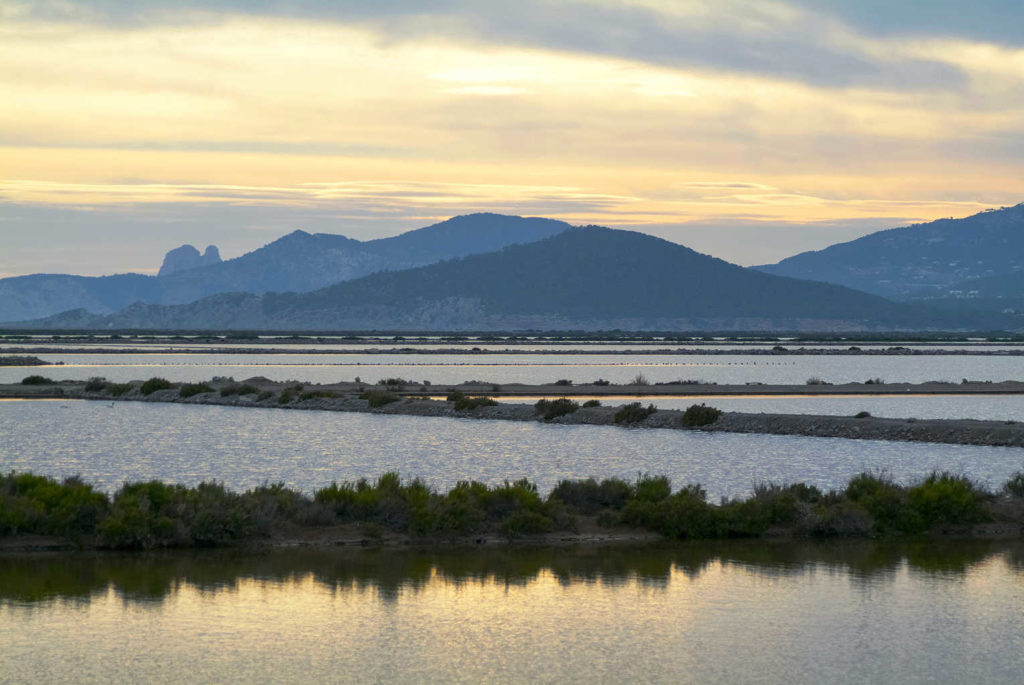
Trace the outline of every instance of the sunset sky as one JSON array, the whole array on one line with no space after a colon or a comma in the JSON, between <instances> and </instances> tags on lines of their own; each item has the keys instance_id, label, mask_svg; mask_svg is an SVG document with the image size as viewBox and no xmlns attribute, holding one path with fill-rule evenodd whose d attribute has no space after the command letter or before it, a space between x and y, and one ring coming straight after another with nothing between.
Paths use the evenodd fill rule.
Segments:
<instances>
[{"instance_id":1,"label":"sunset sky","mask_svg":"<svg viewBox=\"0 0 1024 685\"><path fill-rule=\"evenodd\" d=\"M712 2L680 0L278 2L48 1L0 1L0 274L155 272L165 251L182 243L217 244L228 259L298 228L365 239L396 234L458 214L485 210L642 230L740 264L764 263L884 228L1024 202L1024 12L1018 0L965 3L961 0L716 0Z\"/></svg>"}]
</instances>

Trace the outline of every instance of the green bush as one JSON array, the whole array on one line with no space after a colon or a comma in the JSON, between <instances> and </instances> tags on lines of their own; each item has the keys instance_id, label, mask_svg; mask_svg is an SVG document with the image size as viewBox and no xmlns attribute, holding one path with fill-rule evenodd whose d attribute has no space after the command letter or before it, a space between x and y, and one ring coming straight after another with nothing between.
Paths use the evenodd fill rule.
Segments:
<instances>
[{"instance_id":1,"label":"green bush","mask_svg":"<svg viewBox=\"0 0 1024 685\"><path fill-rule=\"evenodd\" d=\"M906 510L906 494L903 488L893 482L887 474L872 474L864 472L850 479L844 492L846 499L861 506L872 518L873 528L881 533L913 530L918 526L911 518Z\"/></svg>"},{"instance_id":2,"label":"green bush","mask_svg":"<svg viewBox=\"0 0 1024 685\"><path fill-rule=\"evenodd\" d=\"M181 385L179 392L179 396L183 398L189 398L200 394L211 393L215 391L215 389L205 382L199 383L186 383Z\"/></svg>"},{"instance_id":3,"label":"green bush","mask_svg":"<svg viewBox=\"0 0 1024 685\"><path fill-rule=\"evenodd\" d=\"M558 417L574 413L579 409L579 404L567 398L561 398L554 400L541 399L534 405L535 411L541 414L545 420L549 421Z\"/></svg>"},{"instance_id":4,"label":"green bush","mask_svg":"<svg viewBox=\"0 0 1024 685\"><path fill-rule=\"evenodd\" d=\"M861 411L854 415L854 418L859 419L870 418L872 415L867 411Z\"/></svg>"},{"instance_id":5,"label":"green bush","mask_svg":"<svg viewBox=\"0 0 1024 685\"><path fill-rule=\"evenodd\" d=\"M622 406L614 415L614 422L617 424L632 424L642 422L649 416L658 410L651 403L646 409L639 402L635 402Z\"/></svg>"},{"instance_id":6,"label":"green bush","mask_svg":"<svg viewBox=\"0 0 1024 685\"><path fill-rule=\"evenodd\" d=\"M94 535L97 525L106 515L108 508L107 497L75 477L67 478L60 482L50 478L29 473L17 474L12 472L5 476L0 475L0 536L27 533L62 536L81 541Z\"/></svg>"},{"instance_id":7,"label":"green bush","mask_svg":"<svg viewBox=\"0 0 1024 685\"><path fill-rule=\"evenodd\" d=\"M597 407L601 406L601 401L596 399L592 399L584 402L581 406L584 408L590 408Z\"/></svg>"},{"instance_id":8,"label":"green bush","mask_svg":"<svg viewBox=\"0 0 1024 685\"><path fill-rule=\"evenodd\" d=\"M937 473L933 472L919 484L910 488L907 493L908 506L921 525L926 529L938 524L970 524L988 520L981 505L988 495L965 476L952 474L948 472Z\"/></svg>"},{"instance_id":9,"label":"green bush","mask_svg":"<svg viewBox=\"0 0 1024 685\"><path fill-rule=\"evenodd\" d=\"M699 405L695 404L688 407L681 416L681 423L683 427L697 427L709 425L715 422L719 419L723 412L716 408L707 406L703 403Z\"/></svg>"},{"instance_id":10,"label":"green bush","mask_svg":"<svg viewBox=\"0 0 1024 685\"><path fill-rule=\"evenodd\" d=\"M168 380L158 377L152 377L143 383L139 391L144 395L148 396L154 392L160 390L170 389L172 385Z\"/></svg>"},{"instance_id":11,"label":"green bush","mask_svg":"<svg viewBox=\"0 0 1024 685\"><path fill-rule=\"evenodd\" d=\"M696 539L710 537L715 534L715 513L706 501L706 494L699 485L688 485L674 495L652 498L634 498L627 503L622 513L622 522L655 531L669 538L682 539Z\"/></svg>"},{"instance_id":12,"label":"green bush","mask_svg":"<svg viewBox=\"0 0 1024 685\"><path fill-rule=\"evenodd\" d=\"M270 399L274 396L273 391L266 391L260 392L256 399L261 402Z\"/></svg>"},{"instance_id":13,"label":"green bush","mask_svg":"<svg viewBox=\"0 0 1024 685\"><path fill-rule=\"evenodd\" d=\"M24 385L50 385L56 383L53 380L40 375L31 375L22 379L21 384Z\"/></svg>"},{"instance_id":14,"label":"green bush","mask_svg":"<svg viewBox=\"0 0 1024 685\"><path fill-rule=\"evenodd\" d=\"M400 399L397 395L385 390L369 390L362 393L358 398L367 400L370 408L379 408L398 401Z\"/></svg>"}]
</instances>

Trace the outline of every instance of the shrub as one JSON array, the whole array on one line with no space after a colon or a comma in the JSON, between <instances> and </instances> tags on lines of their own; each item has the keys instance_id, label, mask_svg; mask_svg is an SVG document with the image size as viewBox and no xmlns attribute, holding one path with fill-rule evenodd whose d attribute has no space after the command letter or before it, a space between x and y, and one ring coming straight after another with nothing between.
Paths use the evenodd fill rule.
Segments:
<instances>
[{"instance_id":1,"label":"shrub","mask_svg":"<svg viewBox=\"0 0 1024 685\"><path fill-rule=\"evenodd\" d=\"M56 383L51 379L38 375L31 375L22 379L21 384L24 385L49 385Z\"/></svg>"},{"instance_id":2,"label":"shrub","mask_svg":"<svg viewBox=\"0 0 1024 685\"><path fill-rule=\"evenodd\" d=\"M650 385L650 381L641 373L639 373L631 380L626 384L631 385L645 386Z\"/></svg>"},{"instance_id":3,"label":"shrub","mask_svg":"<svg viewBox=\"0 0 1024 685\"><path fill-rule=\"evenodd\" d=\"M139 391L144 395L149 395L156 391L168 389L172 387L172 384L166 379L158 377L152 377L143 383Z\"/></svg>"},{"instance_id":4,"label":"shrub","mask_svg":"<svg viewBox=\"0 0 1024 685\"><path fill-rule=\"evenodd\" d=\"M581 406L584 408L588 408L597 407L601 406L601 401L596 399L592 399L584 402Z\"/></svg>"},{"instance_id":5,"label":"shrub","mask_svg":"<svg viewBox=\"0 0 1024 685\"><path fill-rule=\"evenodd\" d=\"M112 396L118 397L132 390L134 386L130 383L124 383L120 384L116 383L107 383L105 386L105 391Z\"/></svg>"},{"instance_id":6,"label":"shrub","mask_svg":"<svg viewBox=\"0 0 1024 685\"><path fill-rule=\"evenodd\" d=\"M806 385L828 385L825 381L819 377L810 377L805 381Z\"/></svg>"},{"instance_id":7,"label":"shrub","mask_svg":"<svg viewBox=\"0 0 1024 685\"><path fill-rule=\"evenodd\" d=\"M1015 497L1024 497L1024 472L1017 472L1013 477L1004 484L1004 491L1008 494Z\"/></svg>"},{"instance_id":8,"label":"shrub","mask_svg":"<svg viewBox=\"0 0 1024 685\"><path fill-rule=\"evenodd\" d=\"M933 472L919 484L910 488L907 493L908 505L923 527L928 528L937 524L968 524L983 521L987 518L982 508L982 503L987 495L967 477L946 472L939 473Z\"/></svg>"},{"instance_id":9,"label":"shrub","mask_svg":"<svg viewBox=\"0 0 1024 685\"><path fill-rule=\"evenodd\" d=\"M400 399L398 396L386 390L369 390L360 394L359 398L367 400L370 408L378 408L383 407Z\"/></svg>"},{"instance_id":10,"label":"shrub","mask_svg":"<svg viewBox=\"0 0 1024 685\"><path fill-rule=\"evenodd\" d=\"M559 386L571 386L572 384L572 380L566 379L559 379L554 382L554 385Z\"/></svg>"},{"instance_id":11,"label":"shrub","mask_svg":"<svg viewBox=\"0 0 1024 685\"><path fill-rule=\"evenodd\" d=\"M327 390L316 390L312 391L307 391L300 394L298 399L301 401L320 398L332 398L337 396L335 392Z\"/></svg>"},{"instance_id":12,"label":"shrub","mask_svg":"<svg viewBox=\"0 0 1024 685\"><path fill-rule=\"evenodd\" d=\"M224 397L236 395L243 395L256 394L260 393L259 388L250 384L231 384L220 388L220 395Z\"/></svg>"},{"instance_id":13,"label":"shrub","mask_svg":"<svg viewBox=\"0 0 1024 685\"><path fill-rule=\"evenodd\" d=\"M906 531L915 528L915 523L909 519L905 506L906 494L903 488L893 482L887 474L872 474L864 472L850 479L844 494L847 499L863 507L872 517L874 529L880 532Z\"/></svg>"},{"instance_id":14,"label":"shrub","mask_svg":"<svg viewBox=\"0 0 1024 685\"><path fill-rule=\"evenodd\" d=\"M201 394L215 392L214 388L204 382L199 383L190 383L182 384L179 390L179 396L183 398L189 398Z\"/></svg>"},{"instance_id":15,"label":"shrub","mask_svg":"<svg viewBox=\"0 0 1024 685\"><path fill-rule=\"evenodd\" d=\"M599 482L592 478L584 480L562 480L558 482L549 495L549 500L554 499L560 501L584 514L591 515L605 509L621 510L635 492L635 487L629 483L619 478L604 479Z\"/></svg>"},{"instance_id":16,"label":"shrub","mask_svg":"<svg viewBox=\"0 0 1024 685\"><path fill-rule=\"evenodd\" d=\"M523 535L540 534L550 532L554 527L554 523L550 518L539 512L522 510L511 513L501 524L501 532L511 539Z\"/></svg>"},{"instance_id":17,"label":"shrub","mask_svg":"<svg viewBox=\"0 0 1024 685\"><path fill-rule=\"evenodd\" d=\"M614 422L617 424L632 424L641 422L658 410L651 403L646 409L638 402L634 402L623 406L614 414Z\"/></svg>"},{"instance_id":18,"label":"shrub","mask_svg":"<svg viewBox=\"0 0 1024 685\"><path fill-rule=\"evenodd\" d=\"M454 409L457 411L471 411L479 407L488 406L496 406L498 402L486 396L471 397L463 395L454 400Z\"/></svg>"},{"instance_id":19,"label":"shrub","mask_svg":"<svg viewBox=\"0 0 1024 685\"><path fill-rule=\"evenodd\" d=\"M599 386L606 386L610 385L610 381L603 379L598 379L592 383L592 385Z\"/></svg>"},{"instance_id":20,"label":"shrub","mask_svg":"<svg viewBox=\"0 0 1024 685\"><path fill-rule=\"evenodd\" d=\"M101 377L90 377L84 387L85 392L102 392L106 387L107 383L105 379Z\"/></svg>"},{"instance_id":21,"label":"shrub","mask_svg":"<svg viewBox=\"0 0 1024 685\"><path fill-rule=\"evenodd\" d=\"M861 411L854 415L854 418L858 419L871 418L872 415L867 411Z\"/></svg>"},{"instance_id":22,"label":"shrub","mask_svg":"<svg viewBox=\"0 0 1024 685\"><path fill-rule=\"evenodd\" d=\"M709 425L715 422L719 419L723 412L716 408L707 406L703 403L699 405L695 404L687 408L681 416L681 423L683 427L697 427Z\"/></svg>"},{"instance_id":23,"label":"shrub","mask_svg":"<svg viewBox=\"0 0 1024 685\"><path fill-rule=\"evenodd\" d=\"M256 399L261 402L266 400L272 398L274 394L272 391L264 391L260 392Z\"/></svg>"},{"instance_id":24,"label":"shrub","mask_svg":"<svg viewBox=\"0 0 1024 685\"><path fill-rule=\"evenodd\" d=\"M537 412L542 414L544 419L548 421L561 416L573 413L579 409L579 404L567 398L561 398L554 400L541 399L533 406Z\"/></svg>"}]
</instances>

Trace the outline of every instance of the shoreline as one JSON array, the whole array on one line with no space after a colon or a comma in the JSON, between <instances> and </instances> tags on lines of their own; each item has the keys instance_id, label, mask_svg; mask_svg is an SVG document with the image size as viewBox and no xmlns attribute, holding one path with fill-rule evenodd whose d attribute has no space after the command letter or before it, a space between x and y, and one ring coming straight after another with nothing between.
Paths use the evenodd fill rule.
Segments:
<instances>
[{"instance_id":1,"label":"shoreline","mask_svg":"<svg viewBox=\"0 0 1024 685\"><path fill-rule=\"evenodd\" d=\"M692 396L801 395L1023 394L1024 383L912 384L860 384L797 386L722 386L699 384L647 386L580 386L466 384L451 386L429 386L412 383L388 386L345 383L322 385L270 381L260 376L239 382L219 377L207 382L210 390L182 398L180 388L172 387L142 394L142 381L107 385L111 387L87 392L85 381L65 381L44 385L0 384L0 399L76 399L111 402L136 401L276 409L329 411L492 420L547 422L564 425L596 425L737 433L784 435L991 446L1024 447L1024 422L964 419L925 419L724 412L713 422L698 426L683 426L681 410L660 409L627 425L614 420L618 406L579 407L566 414L547 420L532 404L504 403L457 410L453 402L429 397L457 391L467 396L506 397L600 397L610 401L618 397L640 397L652 403L660 396ZM375 408L359 395L368 391L382 393L389 402ZM226 389L248 386L259 393L222 394Z\"/></svg>"}]
</instances>

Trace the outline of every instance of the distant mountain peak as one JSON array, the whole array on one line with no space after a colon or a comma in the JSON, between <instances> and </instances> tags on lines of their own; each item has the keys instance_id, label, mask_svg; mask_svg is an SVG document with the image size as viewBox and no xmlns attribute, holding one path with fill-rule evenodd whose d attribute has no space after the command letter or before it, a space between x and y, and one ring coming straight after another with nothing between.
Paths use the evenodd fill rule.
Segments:
<instances>
[{"instance_id":1,"label":"distant mountain peak","mask_svg":"<svg viewBox=\"0 0 1024 685\"><path fill-rule=\"evenodd\" d=\"M209 245L202 254L192 244L185 244L167 252L158 274L159 278L179 272L199 267L217 264L222 261L218 249L215 245Z\"/></svg>"}]
</instances>

